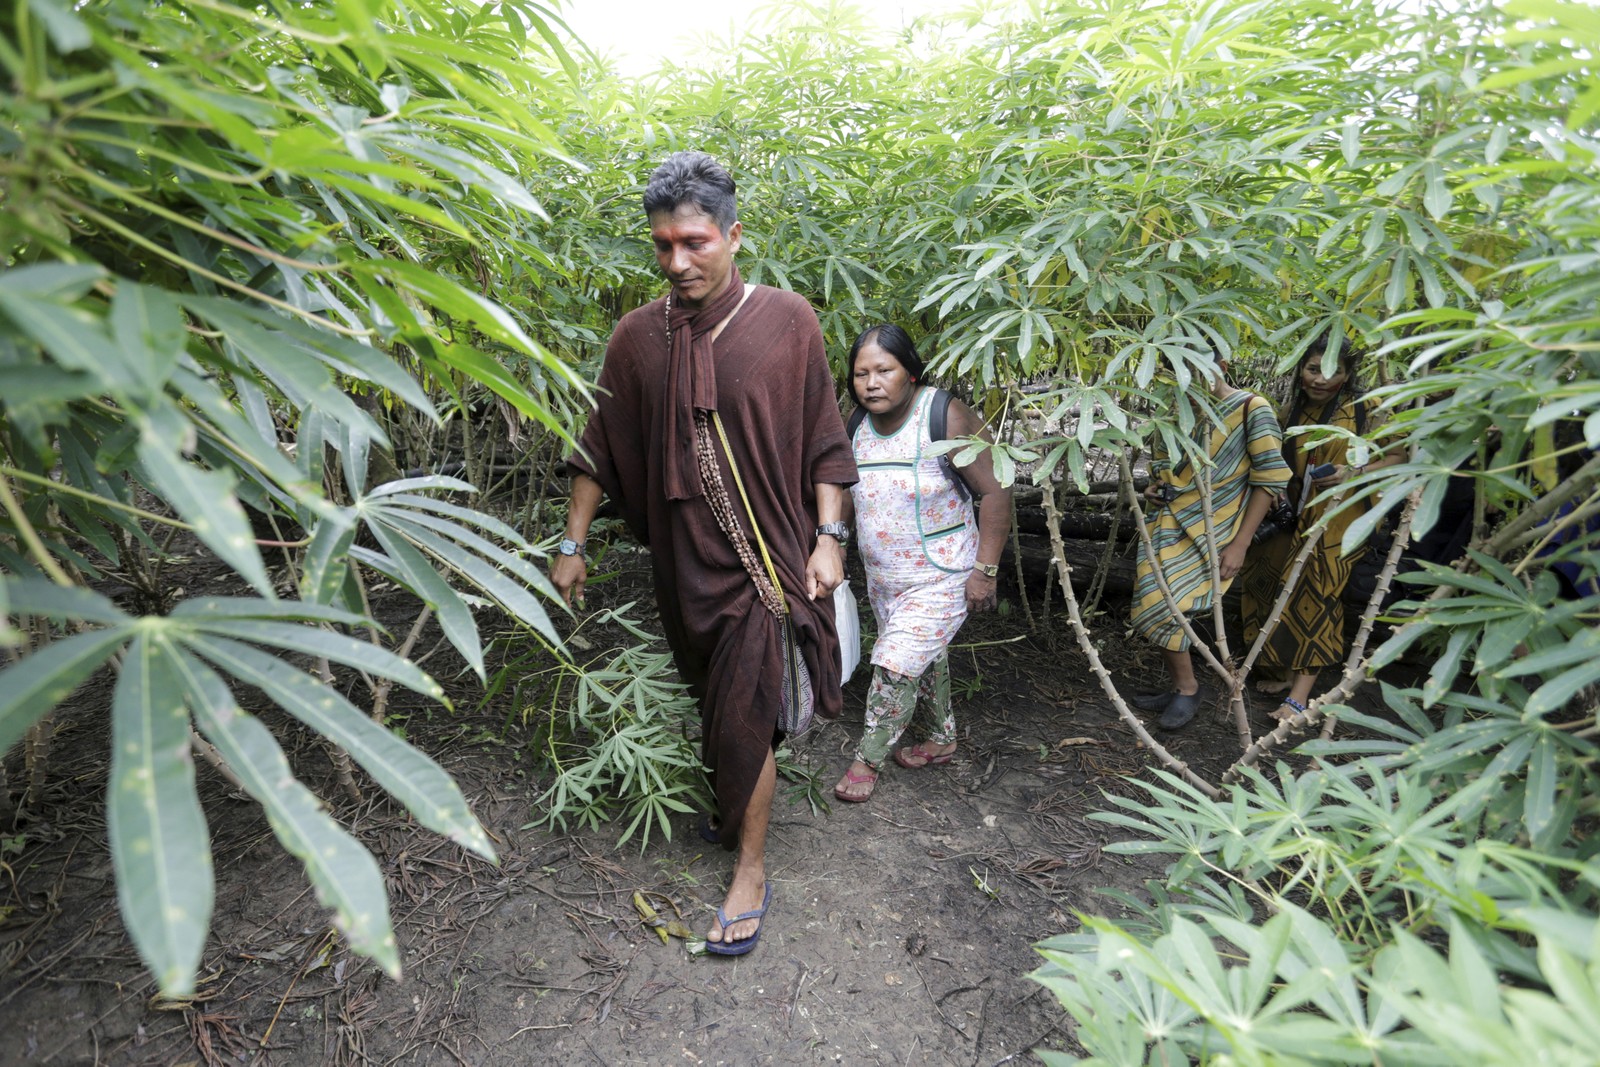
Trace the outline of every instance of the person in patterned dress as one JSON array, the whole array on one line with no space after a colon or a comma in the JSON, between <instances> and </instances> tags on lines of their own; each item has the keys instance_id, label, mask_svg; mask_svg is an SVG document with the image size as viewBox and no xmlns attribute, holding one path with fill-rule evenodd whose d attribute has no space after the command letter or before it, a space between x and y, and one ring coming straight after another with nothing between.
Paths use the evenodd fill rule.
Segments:
<instances>
[{"instance_id":1,"label":"person in patterned dress","mask_svg":"<svg viewBox=\"0 0 1600 1067\"><path fill-rule=\"evenodd\" d=\"M897 764L912 769L950 762L956 747L956 726L951 710L947 648L968 613L995 607L998 566L1010 520L1010 490L999 485L987 452L956 468L931 452L930 413L941 392L927 382L923 363L905 330L890 323L864 330L851 349L849 364L853 397L866 413L851 439L859 480L852 488L846 519L853 515L877 629L863 735L854 760L834 789L838 800L861 803L872 795L880 769L892 749ZM949 398L945 436L992 439L975 413L958 399ZM894 747L921 705L929 726L924 739L894 751ZM976 516L971 493L980 498Z\"/></svg>"},{"instance_id":2,"label":"person in patterned dress","mask_svg":"<svg viewBox=\"0 0 1600 1067\"><path fill-rule=\"evenodd\" d=\"M1367 510L1370 500L1346 508L1331 518L1298 577L1279 622L1268 637L1258 665L1269 681L1257 686L1263 692L1284 694L1272 717L1282 720L1304 711L1321 670L1339 665L1345 654L1343 590L1366 548L1363 544L1347 555L1342 544L1346 529ZM1310 448L1291 442L1284 448L1291 472L1289 496L1297 511L1295 529L1269 539L1254 553L1241 583L1241 607L1246 641L1254 642L1263 628L1305 542L1323 515L1341 499L1316 500L1321 493L1358 476L1402 461L1400 452L1376 454L1365 466L1348 464L1346 439L1334 437ZM1375 402L1356 393L1357 354L1345 343L1332 374L1324 374L1323 359L1328 342L1325 336L1313 342L1296 365L1293 395L1284 412L1284 425L1318 424L1364 434L1380 425ZM1329 472L1312 478L1317 469Z\"/></svg>"},{"instance_id":3,"label":"person in patterned dress","mask_svg":"<svg viewBox=\"0 0 1600 1067\"><path fill-rule=\"evenodd\" d=\"M1288 481L1289 471L1282 454L1282 433L1269 401L1227 383L1224 365L1212 378L1212 397L1218 422L1202 421L1195 433L1207 435L1200 445L1207 461L1199 472L1186 456L1175 462L1157 453L1145 497L1160 507L1151 535L1154 559L1181 614L1192 615L1211 610L1214 596L1223 595L1242 568L1253 537L1274 496ZM1161 648L1173 688L1165 692L1136 695L1131 703L1141 710L1161 713L1156 725L1170 731L1188 725L1208 696L1195 675L1188 638L1159 583L1151 553L1140 543L1131 618L1133 628ZM1212 580L1211 553L1217 556L1217 584ZM1209 517L1204 490L1209 482Z\"/></svg>"}]
</instances>

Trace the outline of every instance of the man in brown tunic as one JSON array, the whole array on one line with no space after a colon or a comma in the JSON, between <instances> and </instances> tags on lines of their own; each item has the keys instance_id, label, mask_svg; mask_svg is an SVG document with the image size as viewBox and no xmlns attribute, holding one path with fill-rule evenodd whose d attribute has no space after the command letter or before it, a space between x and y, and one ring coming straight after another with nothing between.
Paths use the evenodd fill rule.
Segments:
<instances>
[{"instance_id":1,"label":"man in brown tunic","mask_svg":"<svg viewBox=\"0 0 1600 1067\"><path fill-rule=\"evenodd\" d=\"M615 500L634 535L651 550L658 607L678 668L702 705L702 757L712 773L720 816L719 841L737 854L730 890L707 938L711 950L732 955L752 947L769 894L764 872L764 847L775 782L774 750L783 676L783 621L762 602L754 581L708 501L718 479L702 480L695 412L716 412L726 431L738 474L774 567L815 695L817 713L832 718L841 711L839 664L831 591L843 580L842 506L856 474L815 314L803 297L766 286L745 286L732 259L740 241L732 178L703 153L679 152L653 173L643 199L659 266L671 284L670 294L623 316L609 343L600 379L600 398L569 464L574 476L565 539L551 569L551 580L567 599L581 598L586 574L582 544L603 494ZM713 462L742 533L756 541L720 440L712 433Z\"/></svg>"}]
</instances>

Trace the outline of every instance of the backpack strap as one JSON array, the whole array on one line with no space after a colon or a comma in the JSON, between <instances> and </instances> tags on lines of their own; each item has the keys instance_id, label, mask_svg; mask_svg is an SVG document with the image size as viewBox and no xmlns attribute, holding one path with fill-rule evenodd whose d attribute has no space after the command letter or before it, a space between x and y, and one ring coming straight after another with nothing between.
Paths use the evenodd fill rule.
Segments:
<instances>
[{"instance_id":1,"label":"backpack strap","mask_svg":"<svg viewBox=\"0 0 1600 1067\"><path fill-rule=\"evenodd\" d=\"M947 439L947 417L952 395L944 388L935 388L930 401L930 414L929 419L930 439L934 441ZM846 420L847 437L853 440L856 432L867 415L866 409L858 404Z\"/></svg>"},{"instance_id":2,"label":"backpack strap","mask_svg":"<svg viewBox=\"0 0 1600 1067\"><path fill-rule=\"evenodd\" d=\"M930 400L929 411L929 431L930 441L948 440L948 412L953 395L943 388L935 388ZM937 457L941 470L963 499L972 500L975 495L954 463L952 456L948 452Z\"/></svg>"},{"instance_id":3,"label":"backpack strap","mask_svg":"<svg viewBox=\"0 0 1600 1067\"><path fill-rule=\"evenodd\" d=\"M930 440L939 441L947 439L947 421L948 411L952 397L948 391L942 388L936 388L930 402L930 411L929 422Z\"/></svg>"}]
</instances>

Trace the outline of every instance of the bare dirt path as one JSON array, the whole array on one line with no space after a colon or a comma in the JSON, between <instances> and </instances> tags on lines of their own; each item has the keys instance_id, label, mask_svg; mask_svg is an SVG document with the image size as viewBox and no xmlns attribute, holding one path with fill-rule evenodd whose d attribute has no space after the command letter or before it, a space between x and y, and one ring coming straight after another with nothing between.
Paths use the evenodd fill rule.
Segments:
<instances>
[{"instance_id":1,"label":"bare dirt path","mask_svg":"<svg viewBox=\"0 0 1600 1067\"><path fill-rule=\"evenodd\" d=\"M1030 1061L1029 1048L1069 1046L1070 1028L1048 992L1026 977L1040 962L1031 944L1077 927L1072 912L1115 909L1099 888L1139 889L1160 867L1101 852L1121 832L1086 820L1108 791L1131 795L1148 759L1109 710L1064 634L1011 641L1025 627L1017 614L969 623L953 661L962 744L952 764L913 772L890 766L870 803L814 811L802 785L781 782L768 852L774 900L758 949L743 958L694 957L639 923L634 892L703 932L725 884L729 859L680 819L671 840L617 847L618 827L561 834L526 828L546 778L499 707L457 716L413 709L407 733L454 773L498 844L497 868L414 826L400 808L373 792L362 806L340 801L324 751L303 734L281 733L295 766L377 856L387 881L406 973L397 983L348 951L259 811L204 766L200 773L217 862L218 904L197 998L181 1004L157 1000L118 918L103 825L105 689L85 688L58 718L55 758L44 797L9 834L0 890L0 1064L722 1064L799 1063L988 1065ZM815 729L795 747L824 797L846 764L860 727L864 677L850 685L845 720ZM1182 736L1180 754L1215 774L1235 752L1232 725L1210 715ZM614 604L642 594L638 570L590 593ZM1133 679L1158 666L1113 651L1113 663Z\"/></svg>"}]
</instances>

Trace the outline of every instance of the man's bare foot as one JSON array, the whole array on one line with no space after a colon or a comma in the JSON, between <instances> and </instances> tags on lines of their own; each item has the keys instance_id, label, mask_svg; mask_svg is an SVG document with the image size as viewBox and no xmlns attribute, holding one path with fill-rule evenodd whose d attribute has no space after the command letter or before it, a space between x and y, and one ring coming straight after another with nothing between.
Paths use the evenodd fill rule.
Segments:
<instances>
[{"instance_id":1,"label":"man's bare foot","mask_svg":"<svg viewBox=\"0 0 1600 1067\"><path fill-rule=\"evenodd\" d=\"M957 747L956 743L940 744L924 741L900 749L895 752L895 760L902 766L913 769L918 769L934 764L948 763Z\"/></svg>"},{"instance_id":2,"label":"man's bare foot","mask_svg":"<svg viewBox=\"0 0 1600 1067\"><path fill-rule=\"evenodd\" d=\"M762 865L742 864L736 867L730 889L722 907L722 914L730 918L763 908L766 897L767 886ZM761 921L758 917L732 923L725 929L714 919L706 941L731 943L747 939L757 933Z\"/></svg>"},{"instance_id":3,"label":"man's bare foot","mask_svg":"<svg viewBox=\"0 0 1600 1067\"><path fill-rule=\"evenodd\" d=\"M861 760L854 760L834 789L837 800L848 802L857 803L867 801L874 791L878 775L877 770Z\"/></svg>"}]
</instances>

